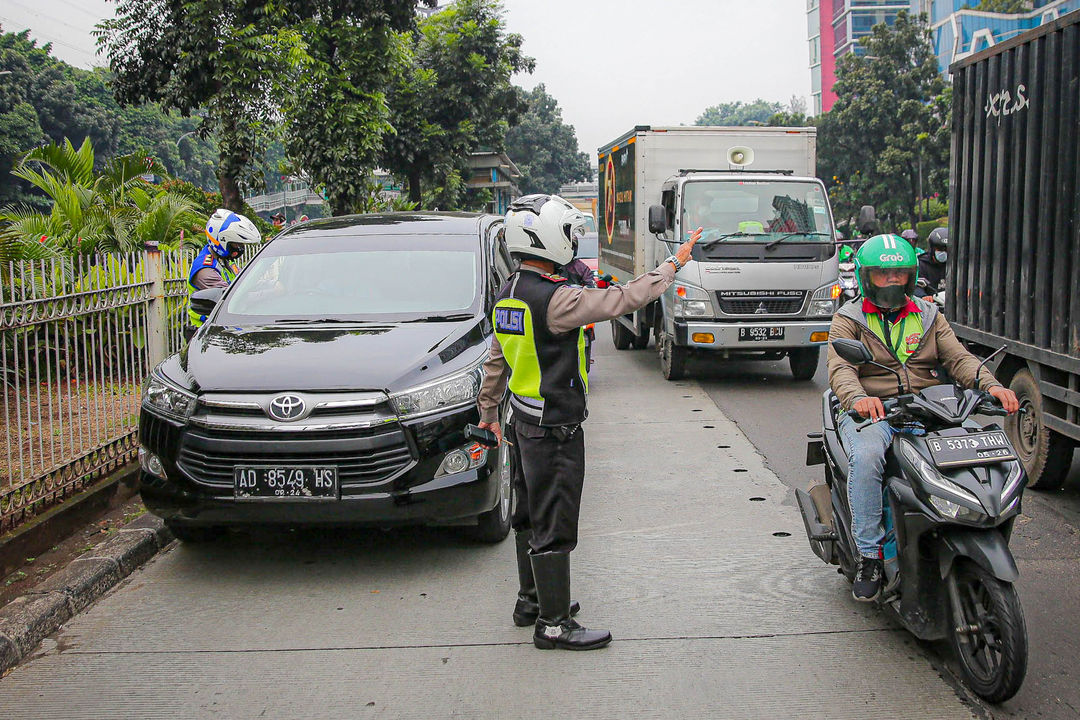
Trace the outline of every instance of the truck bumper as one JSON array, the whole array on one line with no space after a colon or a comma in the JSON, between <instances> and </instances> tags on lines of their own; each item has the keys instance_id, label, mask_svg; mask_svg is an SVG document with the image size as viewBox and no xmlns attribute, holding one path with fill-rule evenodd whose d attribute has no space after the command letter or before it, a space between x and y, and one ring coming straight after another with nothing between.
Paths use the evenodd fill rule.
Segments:
<instances>
[{"instance_id":1,"label":"truck bumper","mask_svg":"<svg viewBox=\"0 0 1080 720\"><path fill-rule=\"evenodd\" d=\"M831 323L830 319L786 321L773 321L762 319L762 321L722 323L711 321L676 320L676 345L703 350L754 351L777 350L825 345L828 341L828 333ZM784 328L784 339L740 340L740 328Z\"/></svg>"}]
</instances>

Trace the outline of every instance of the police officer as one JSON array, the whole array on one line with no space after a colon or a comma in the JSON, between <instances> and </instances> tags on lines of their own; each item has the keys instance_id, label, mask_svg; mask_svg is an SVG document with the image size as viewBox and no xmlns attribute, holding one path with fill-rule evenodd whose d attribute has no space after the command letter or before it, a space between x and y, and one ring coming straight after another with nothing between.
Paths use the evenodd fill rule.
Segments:
<instances>
[{"instance_id":1,"label":"police officer","mask_svg":"<svg viewBox=\"0 0 1080 720\"><path fill-rule=\"evenodd\" d=\"M571 616L569 555L577 543L579 509L584 477L584 439L580 424L585 420L588 382L584 351L583 325L624 316L656 299L673 281L676 273L689 259L701 228L658 268L624 285L598 289L575 287L554 272L573 260L573 240L584 224L584 215L560 196L527 195L512 203L506 217L504 231L508 251L520 260L520 267L506 284L493 312L495 333L478 402L482 428L489 428L503 441L497 410L508 385L514 418L512 441L520 458L522 482L518 484L518 503L528 511L515 519L520 587L514 622L525 626L535 617L534 646L543 649L589 650L606 646L612 640L609 631L583 628Z\"/></svg>"},{"instance_id":2,"label":"police officer","mask_svg":"<svg viewBox=\"0 0 1080 720\"><path fill-rule=\"evenodd\" d=\"M262 240L260 232L248 218L225 209L218 209L207 221L205 232L208 239L207 243L195 257L188 274L189 293L214 287L227 287L237 275L238 270L232 261L242 256L244 245L260 244ZM206 317L192 310L189 299L188 324L184 331L185 339L190 340L196 330L205 322Z\"/></svg>"}]
</instances>

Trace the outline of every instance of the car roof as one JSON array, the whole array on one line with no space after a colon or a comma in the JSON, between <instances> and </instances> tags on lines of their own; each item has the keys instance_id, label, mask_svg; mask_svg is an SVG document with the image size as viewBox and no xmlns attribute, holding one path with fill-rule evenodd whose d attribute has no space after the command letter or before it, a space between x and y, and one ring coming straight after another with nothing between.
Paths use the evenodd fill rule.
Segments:
<instances>
[{"instance_id":1,"label":"car roof","mask_svg":"<svg viewBox=\"0 0 1080 720\"><path fill-rule=\"evenodd\" d=\"M340 216L329 218L311 220L292 226L275 237L296 239L302 236L321 237L367 235L414 235L423 234L452 235L477 235L481 228L485 229L497 220L502 220L499 216L474 213L450 212L398 212Z\"/></svg>"}]
</instances>

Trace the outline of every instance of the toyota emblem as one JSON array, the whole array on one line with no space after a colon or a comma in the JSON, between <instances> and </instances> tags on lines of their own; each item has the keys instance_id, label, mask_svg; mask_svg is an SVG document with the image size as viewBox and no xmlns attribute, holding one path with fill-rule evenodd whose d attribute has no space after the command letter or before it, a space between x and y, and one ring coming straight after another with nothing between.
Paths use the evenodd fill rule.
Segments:
<instances>
[{"instance_id":1,"label":"toyota emblem","mask_svg":"<svg viewBox=\"0 0 1080 720\"><path fill-rule=\"evenodd\" d=\"M302 416L305 410L305 404L303 399L296 395L286 394L275 398L270 402L268 413L271 418L276 420L285 422L295 420Z\"/></svg>"}]
</instances>

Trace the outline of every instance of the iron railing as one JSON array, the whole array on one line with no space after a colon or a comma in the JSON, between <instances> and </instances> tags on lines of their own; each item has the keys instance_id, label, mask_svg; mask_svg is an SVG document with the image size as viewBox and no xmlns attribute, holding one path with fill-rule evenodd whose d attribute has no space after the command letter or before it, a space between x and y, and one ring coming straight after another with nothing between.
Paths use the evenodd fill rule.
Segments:
<instances>
[{"instance_id":1,"label":"iron railing","mask_svg":"<svg viewBox=\"0 0 1080 720\"><path fill-rule=\"evenodd\" d=\"M4 380L0 434L4 463L0 470L0 532L4 532L44 508L87 487L136 458L138 417L142 386L151 367L181 347L186 319L187 273L195 254L190 250L163 252L152 251L33 261L12 261L0 266L0 371Z\"/></svg>"}]
</instances>

